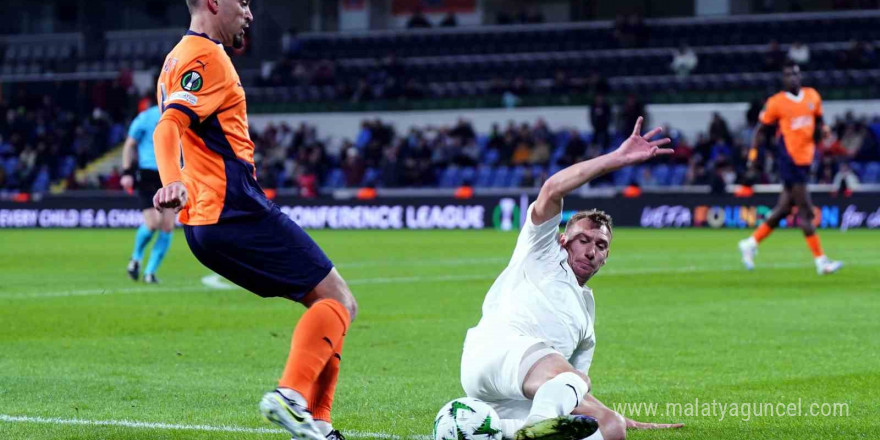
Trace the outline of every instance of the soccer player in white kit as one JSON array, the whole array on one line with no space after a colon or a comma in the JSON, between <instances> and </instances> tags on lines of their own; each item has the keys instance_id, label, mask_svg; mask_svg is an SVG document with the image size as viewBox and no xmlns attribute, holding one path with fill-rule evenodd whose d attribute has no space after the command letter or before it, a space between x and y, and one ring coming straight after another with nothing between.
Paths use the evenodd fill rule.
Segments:
<instances>
[{"instance_id":1,"label":"soccer player in white kit","mask_svg":"<svg viewBox=\"0 0 880 440\"><path fill-rule=\"evenodd\" d=\"M468 396L485 401L498 412L504 437L520 439L625 439L627 428L640 429L681 427L680 424L651 424L629 420L608 408L590 394L589 368L592 361L596 339L594 334L595 308L593 293L586 283L605 264L612 238L612 220L604 212L593 210L578 213L568 221L564 233L559 234L564 196L601 175L672 152L661 146L671 142L668 138L650 141L663 130L656 128L642 137L640 117L632 134L618 149L608 154L570 166L551 176L543 185L536 201L530 205L510 262L491 287L483 303L483 315L478 325L468 331L464 345L461 367L461 383Z\"/></svg>"}]
</instances>

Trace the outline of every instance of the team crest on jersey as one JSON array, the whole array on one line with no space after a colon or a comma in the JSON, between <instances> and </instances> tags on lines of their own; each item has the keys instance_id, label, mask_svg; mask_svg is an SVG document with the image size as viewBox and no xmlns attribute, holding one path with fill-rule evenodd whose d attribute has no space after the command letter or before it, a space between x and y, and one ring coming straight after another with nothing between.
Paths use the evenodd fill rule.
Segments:
<instances>
[{"instance_id":1,"label":"team crest on jersey","mask_svg":"<svg viewBox=\"0 0 880 440\"><path fill-rule=\"evenodd\" d=\"M815 107L816 106L812 103L810 103L809 102L808 107L810 111L814 111Z\"/></svg>"},{"instance_id":2,"label":"team crest on jersey","mask_svg":"<svg viewBox=\"0 0 880 440\"><path fill-rule=\"evenodd\" d=\"M194 70L186 71L181 80L181 86L184 90L192 92L196 92L202 89L203 83L203 79L201 75Z\"/></svg>"}]
</instances>

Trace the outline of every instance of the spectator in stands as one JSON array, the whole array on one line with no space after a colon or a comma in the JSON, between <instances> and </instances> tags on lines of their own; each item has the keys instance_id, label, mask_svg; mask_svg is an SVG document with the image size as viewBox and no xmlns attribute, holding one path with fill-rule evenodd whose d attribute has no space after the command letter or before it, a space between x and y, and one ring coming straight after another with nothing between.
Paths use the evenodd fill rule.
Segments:
<instances>
[{"instance_id":1,"label":"spectator in stands","mask_svg":"<svg viewBox=\"0 0 880 440\"><path fill-rule=\"evenodd\" d=\"M118 167L114 166L109 175L105 177L102 181L102 188L106 190L119 191L123 189L121 183L121 175L120 171Z\"/></svg>"},{"instance_id":2,"label":"spectator in stands","mask_svg":"<svg viewBox=\"0 0 880 440\"><path fill-rule=\"evenodd\" d=\"M538 138L533 149L532 150L529 159L529 163L532 165L538 165L545 166L549 163L551 151L549 143L545 138Z\"/></svg>"},{"instance_id":3,"label":"spectator in stands","mask_svg":"<svg viewBox=\"0 0 880 440\"><path fill-rule=\"evenodd\" d=\"M343 150L342 168L345 178L346 186L351 187L355 187L361 185L366 169L364 161L360 154L359 150L352 145Z\"/></svg>"},{"instance_id":4,"label":"spectator in stands","mask_svg":"<svg viewBox=\"0 0 880 440\"><path fill-rule=\"evenodd\" d=\"M523 76L517 76L507 89L508 92L518 97L524 96L530 94L530 89L528 84Z\"/></svg>"},{"instance_id":5,"label":"spectator in stands","mask_svg":"<svg viewBox=\"0 0 880 440\"><path fill-rule=\"evenodd\" d=\"M281 40L282 52L286 58L291 58L289 59L297 58L300 54L302 48L302 44L297 35L297 29L292 27L283 32Z\"/></svg>"},{"instance_id":6,"label":"spectator in stands","mask_svg":"<svg viewBox=\"0 0 880 440\"><path fill-rule=\"evenodd\" d=\"M683 78L688 76L698 65L698 59L696 53L690 47L683 43L673 54L673 59L670 65L670 68L678 77Z\"/></svg>"},{"instance_id":7,"label":"spectator in stands","mask_svg":"<svg viewBox=\"0 0 880 440\"><path fill-rule=\"evenodd\" d=\"M456 125L451 130L449 134L454 137L459 138L462 142L466 142L471 141L476 139L476 134L471 123L463 118L459 118Z\"/></svg>"},{"instance_id":8,"label":"spectator in stands","mask_svg":"<svg viewBox=\"0 0 880 440\"><path fill-rule=\"evenodd\" d=\"M787 58L797 64L802 68L809 63L810 57L810 51L808 47L799 41L795 41L790 47L787 54Z\"/></svg>"},{"instance_id":9,"label":"spectator in stands","mask_svg":"<svg viewBox=\"0 0 880 440\"><path fill-rule=\"evenodd\" d=\"M838 170L831 182L835 192L845 194L859 186L859 179L855 172L854 172L847 161L841 162Z\"/></svg>"},{"instance_id":10,"label":"spectator in stands","mask_svg":"<svg viewBox=\"0 0 880 440\"><path fill-rule=\"evenodd\" d=\"M635 94L629 94L627 97L625 102L618 115L618 133L626 133L627 127L633 127L640 116L644 115L644 119L643 124L648 125L648 116L645 112L644 104L639 100Z\"/></svg>"},{"instance_id":11,"label":"spectator in stands","mask_svg":"<svg viewBox=\"0 0 880 440\"><path fill-rule=\"evenodd\" d=\"M712 119L708 130L710 139L714 143L720 141L728 145L732 145L732 139L730 131L726 121L718 112L713 112Z\"/></svg>"},{"instance_id":12,"label":"spectator in stands","mask_svg":"<svg viewBox=\"0 0 880 440\"><path fill-rule=\"evenodd\" d=\"M565 147L563 155L556 164L563 167L566 167L583 160L587 150L587 143L582 138L577 130L573 129L569 131L568 140Z\"/></svg>"},{"instance_id":13,"label":"spectator in stands","mask_svg":"<svg viewBox=\"0 0 880 440\"><path fill-rule=\"evenodd\" d=\"M458 23L457 24L457 19L454 13L451 11L446 14L438 26L443 27L457 27Z\"/></svg>"},{"instance_id":14,"label":"spectator in stands","mask_svg":"<svg viewBox=\"0 0 880 440\"><path fill-rule=\"evenodd\" d=\"M869 43L865 41L851 40L848 50L839 53L838 60L838 67L844 69L863 69L873 67L877 65L877 57L873 46Z\"/></svg>"},{"instance_id":15,"label":"spectator in stands","mask_svg":"<svg viewBox=\"0 0 880 440\"><path fill-rule=\"evenodd\" d=\"M781 69L785 56L782 51L777 40L774 39L769 42L765 53L763 62L765 71L778 71Z\"/></svg>"},{"instance_id":16,"label":"spectator in stands","mask_svg":"<svg viewBox=\"0 0 880 440\"><path fill-rule=\"evenodd\" d=\"M387 148L384 152L379 169L379 178L383 187L396 187L400 186L403 169L403 164L400 159L400 153L402 149L403 139L395 146Z\"/></svg>"},{"instance_id":17,"label":"spectator in stands","mask_svg":"<svg viewBox=\"0 0 880 440\"><path fill-rule=\"evenodd\" d=\"M551 87L551 92L555 94L566 95L571 92L572 86L567 74L564 70L557 69L554 76L553 84Z\"/></svg>"},{"instance_id":18,"label":"spectator in stands","mask_svg":"<svg viewBox=\"0 0 880 440\"><path fill-rule=\"evenodd\" d=\"M608 148L610 141L609 127L611 120L611 109L610 105L606 100L604 94L599 93L594 96L593 102L589 109L589 117L591 125L593 129L593 143L599 145L603 151Z\"/></svg>"},{"instance_id":19,"label":"spectator in stands","mask_svg":"<svg viewBox=\"0 0 880 440\"><path fill-rule=\"evenodd\" d=\"M610 86L606 78L600 74L598 70L593 70L589 76L586 81L587 93L594 95L601 94L607 96L610 90Z\"/></svg>"},{"instance_id":20,"label":"spectator in stands","mask_svg":"<svg viewBox=\"0 0 880 440\"><path fill-rule=\"evenodd\" d=\"M410 29L425 28L429 28L433 26L423 13L421 6L418 6L410 18L407 23L407 28Z\"/></svg>"}]
</instances>

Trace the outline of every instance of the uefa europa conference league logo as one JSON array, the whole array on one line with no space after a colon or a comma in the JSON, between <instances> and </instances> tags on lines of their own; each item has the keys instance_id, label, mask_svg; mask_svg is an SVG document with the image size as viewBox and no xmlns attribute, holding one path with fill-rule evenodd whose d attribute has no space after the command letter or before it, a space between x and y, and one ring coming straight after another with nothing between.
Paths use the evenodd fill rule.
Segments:
<instances>
[{"instance_id":1,"label":"uefa europa conference league logo","mask_svg":"<svg viewBox=\"0 0 880 440\"><path fill-rule=\"evenodd\" d=\"M203 84L203 80L201 76L198 72L192 70L186 72L183 76L181 80L181 86L184 90L192 92L197 92L202 88Z\"/></svg>"}]
</instances>

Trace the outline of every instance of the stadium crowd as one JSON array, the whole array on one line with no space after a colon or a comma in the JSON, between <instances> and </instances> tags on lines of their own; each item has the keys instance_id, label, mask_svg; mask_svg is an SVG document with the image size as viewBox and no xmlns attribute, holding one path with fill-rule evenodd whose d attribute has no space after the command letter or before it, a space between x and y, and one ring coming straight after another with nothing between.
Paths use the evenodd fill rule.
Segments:
<instances>
[{"instance_id":1,"label":"stadium crowd","mask_svg":"<svg viewBox=\"0 0 880 440\"><path fill-rule=\"evenodd\" d=\"M12 193L16 192L45 193L53 182L65 181L68 188L118 188L118 176L91 182L76 179L76 170L81 169L124 139L128 122L134 115L138 96L133 92L130 76L122 75L117 79L105 81L54 83L40 83L33 87L19 87L10 97L0 97L0 192Z\"/></svg>"},{"instance_id":2,"label":"stadium crowd","mask_svg":"<svg viewBox=\"0 0 880 440\"><path fill-rule=\"evenodd\" d=\"M533 123L495 123L489 133L476 133L471 124L462 118L452 126L425 126L398 133L392 125L377 119L364 120L356 139L336 139L317 133L316 128L307 124L291 127L285 124L270 124L261 132L251 133L257 146L258 176L266 188L299 188L302 196L315 196L319 187L448 187L460 184L479 186L537 187L551 174L569 164L595 157L616 147L623 139L614 133L627 133L621 128L631 126L629 119L639 111L641 104L633 103L634 113L619 112L614 129L608 116L599 119L604 124L591 134L552 125L541 118ZM714 191L725 191L725 185L735 183L773 183L778 181L773 163L774 149L768 144L758 167L749 170L747 163L749 144L760 106L755 102L749 111L747 125L732 128L717 112L706 130L695 139L688 139L672 126L665 129L673 140L674 154L633 170L624 170L596 181L595 185L639 185L643 186L710 185ZM865 164L880 160L878 141L880 117L858 118L851 113L831 123L829 135L819 144L813 182L832 183L841 174L863 169Z\"/></svg>"}]
</instances>

